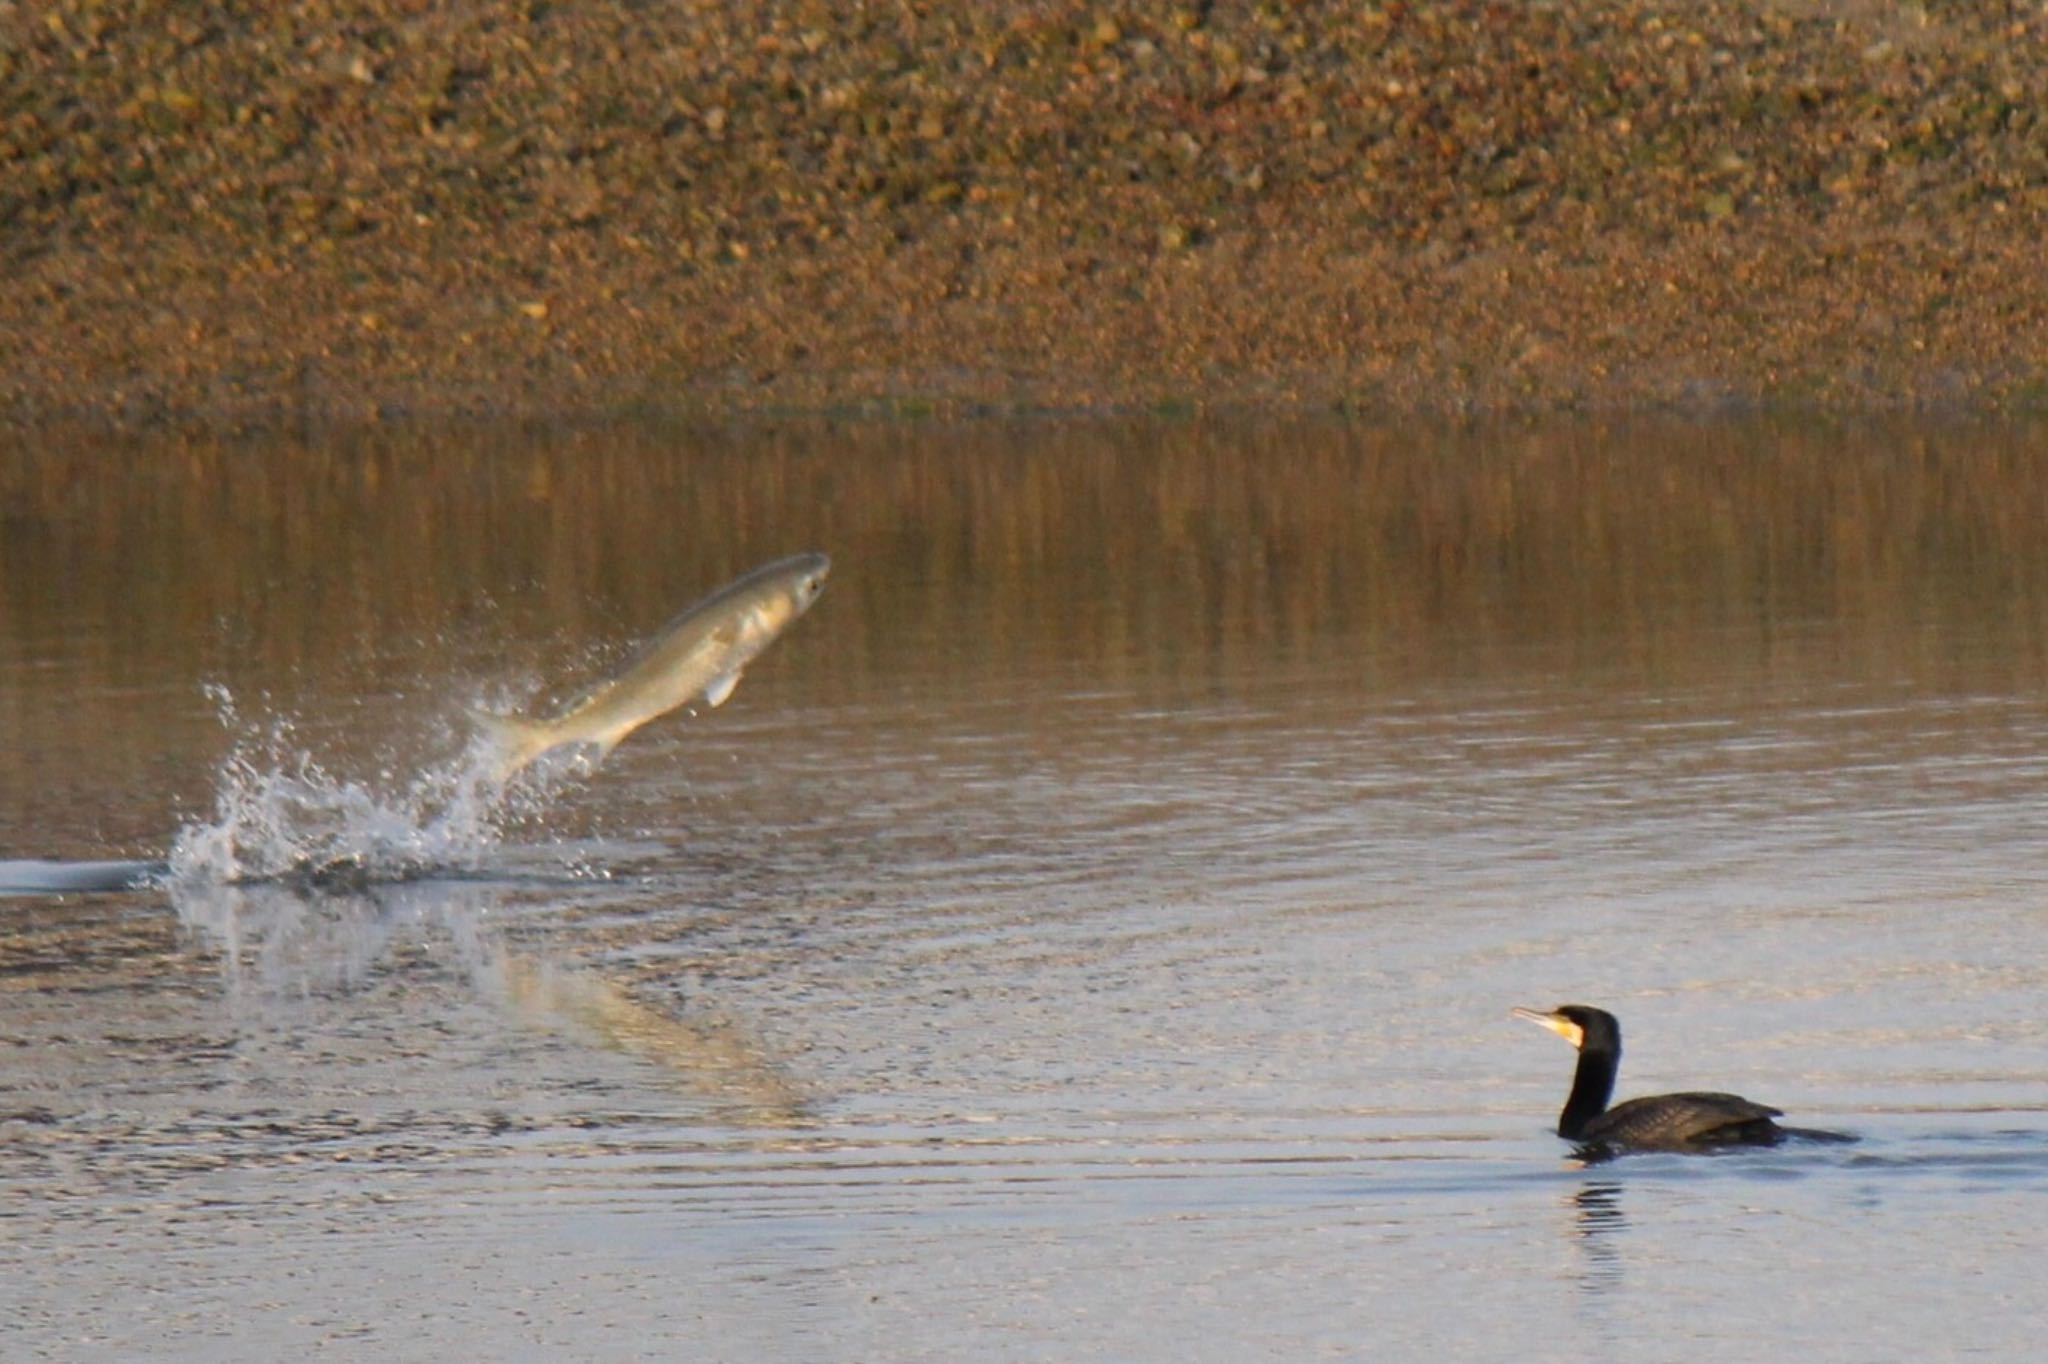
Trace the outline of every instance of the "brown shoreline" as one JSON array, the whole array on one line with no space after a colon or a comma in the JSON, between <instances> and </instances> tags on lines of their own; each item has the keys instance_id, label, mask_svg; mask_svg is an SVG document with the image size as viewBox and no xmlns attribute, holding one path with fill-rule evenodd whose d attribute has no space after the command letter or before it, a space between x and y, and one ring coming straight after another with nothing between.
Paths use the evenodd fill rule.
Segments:
<instances>
[{"instance_id":1,"label":"brown shoreline","mask_svg":"<svg viewBox=\"0 0 2048 1364\"><path fill-rule=\"evenodd\" d=\"M848 0L773 5L477 4L454 14L390 0L270 8L110 0L0 13L0 420L242 425L284 418L682 410L1327 406L1370 411L1748 406L2039 409L2048 392L2048 11L1974 5L1758 0L1667 7L1623 3L1190 6L1165 13L1057 3L868 8Z\"/></svg>"}]
</instances>

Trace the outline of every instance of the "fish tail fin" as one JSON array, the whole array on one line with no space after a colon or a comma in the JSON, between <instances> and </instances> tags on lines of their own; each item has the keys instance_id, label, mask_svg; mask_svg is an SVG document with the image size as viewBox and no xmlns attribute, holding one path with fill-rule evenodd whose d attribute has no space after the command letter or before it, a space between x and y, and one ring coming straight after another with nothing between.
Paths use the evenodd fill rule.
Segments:
<instances>
[{"instance_id":1,"label":"fish tail fin","mask_svg":"<svg viewBox=\"0 0 2048 1364\"><path fill-rule=\"evenodd\" d=\"M497 761L495 776L501 782L507 780L557 743L550 725L479 709L470 709L470 718L494 750Z\"/></svg>"}]
</instances>

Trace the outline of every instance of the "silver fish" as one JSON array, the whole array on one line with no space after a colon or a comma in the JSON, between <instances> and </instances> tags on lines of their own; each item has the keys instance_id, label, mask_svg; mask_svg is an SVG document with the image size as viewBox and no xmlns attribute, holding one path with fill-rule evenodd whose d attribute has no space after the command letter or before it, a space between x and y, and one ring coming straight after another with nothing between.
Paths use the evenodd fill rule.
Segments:
<instances>
[{"instance_id":1,"label":"silver fish","mask_svg":"<svg viewBox=\"0 0 2048 1364\"><path fill-rule=\"evenodd\" d=\"M830 569L829 557L809 552L770 563L734 581L678 615L615 676L591 688L557 716L542 721L478 711L472 715L498 750L498 779L507 779L553 748L572 743L595 744L599 762L636 728L700 696L712 708L730 697L745 667L815 601Z\"/></svg>"}]
</instances>

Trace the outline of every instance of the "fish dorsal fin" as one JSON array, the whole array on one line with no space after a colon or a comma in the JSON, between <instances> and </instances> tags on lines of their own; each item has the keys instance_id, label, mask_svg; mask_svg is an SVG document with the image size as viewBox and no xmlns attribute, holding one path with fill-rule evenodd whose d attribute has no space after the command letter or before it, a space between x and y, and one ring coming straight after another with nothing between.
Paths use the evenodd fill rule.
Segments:
<instances>
[{"instance_id":1,"label":"fish dorsal fin","mask_svg":"<svg viewBox=\"0 0 2048 1364\"><path fill-rule=\"evenodd\" d=\"M711 708L716 708L729 698L740 680L742 669L733 668L712 679L705 689L703 694L706 705Z\"/></svg>"}]
</instances>

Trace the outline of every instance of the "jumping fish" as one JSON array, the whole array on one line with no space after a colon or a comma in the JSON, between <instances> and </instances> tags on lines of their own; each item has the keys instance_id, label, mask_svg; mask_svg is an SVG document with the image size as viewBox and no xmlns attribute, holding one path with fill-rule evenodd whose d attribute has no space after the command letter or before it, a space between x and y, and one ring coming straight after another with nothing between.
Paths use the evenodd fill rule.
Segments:
<instances>
[{"instance_id":1,"label":"jumping fish","mask_svg":"<svg viewBox=\"0 0 2048 1364\"><path fill-rule=\"evenodd\" d=\"M734 581L678 615L613 677L592 687L557 716L543 721L479 711L471 713L499 751L498 778L504 781L553 748L572 743L595 744L599 761L636 728L700 696L708 706L719 707L733 692L745 667L817 599L831 564L825 554L807 553L772 562Z\"/></svg>"}]
</instances>

